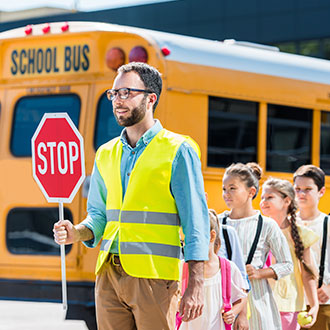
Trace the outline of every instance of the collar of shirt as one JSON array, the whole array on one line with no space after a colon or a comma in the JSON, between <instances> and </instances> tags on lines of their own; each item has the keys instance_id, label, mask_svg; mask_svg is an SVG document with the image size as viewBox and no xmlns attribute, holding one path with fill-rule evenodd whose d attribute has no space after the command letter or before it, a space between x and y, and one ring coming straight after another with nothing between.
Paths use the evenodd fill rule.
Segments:
<instances>
[{"instance_id":1,"label":"collar of shirt","mask_svg":"<svg viewBox=\"0 0 330 330\"><path fill-rule=\"evenodd\" d=\"M159 132L159 131L163 129L163 127L159 120L155 118L155 123L150 129L146 131L143 135L138 141L135 147L136 148L133 148L129 145L127 141L127 137L126 128L123 129L120 136L120 139L123 144L123 146L128 148L131 150L139 147L142 145L147 145Z\"/></svg>"}]
</instances>

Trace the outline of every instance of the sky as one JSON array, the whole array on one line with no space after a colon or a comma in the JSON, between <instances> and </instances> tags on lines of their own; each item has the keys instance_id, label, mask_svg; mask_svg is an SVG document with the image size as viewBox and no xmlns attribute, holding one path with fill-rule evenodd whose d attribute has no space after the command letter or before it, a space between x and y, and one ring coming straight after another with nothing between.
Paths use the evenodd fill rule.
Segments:
<instances>
[{"instance_id":1,"label":"sky","mask_svg":"<svg viewBox=\"0 0 330 330\"><path fill-rule=\"evenodd\" d=\"M11 1L5 0L0 0L0 11L15 11L35 8L42 7L52 7L70 9L76 9L82 11L89 11L105 9L142 4L158 2L174 1L176 0L15 0Z\"/></svg>"}]
</instances>

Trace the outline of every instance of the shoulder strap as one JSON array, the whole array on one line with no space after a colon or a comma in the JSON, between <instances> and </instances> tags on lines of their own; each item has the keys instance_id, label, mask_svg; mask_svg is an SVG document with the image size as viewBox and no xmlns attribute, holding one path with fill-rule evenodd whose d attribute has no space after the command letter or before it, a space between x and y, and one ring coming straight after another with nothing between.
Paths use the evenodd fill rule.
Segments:
<instances>
[{"instance_id":1,"label":"shoulder strap","mask_svg":"<svg viewBox=\"0 0 330 330\"><path fill-rule=\"evenodd\" d=\"M230 242L228 232L226 225L226 221L227 217L224 217L222 221L222 229L223 235L225 242L226 249L228 258L230 260L232 260L232 251Z\"/></svg>"},{"instance_id":2,"label":"shoulder strap","mask_svg":"<svg viewBox=\"0 0 330 330\"><path fill-rule=\"evenodd\" d=\"M327 238L328 221L328 217L327 215L324 219L323 224L323 236L321 252L321 257L319 269L319 280L318 285L319 289L321 287L323 283L324 269L325 258Z\"/></svg>"},{"instance_id":3,"label":"shoulder strap","mask_svg":"<svg viewBox=\"0 0 330 330\"><path fill-rule=\"evenodd\" d=\"M253 243L249 252L248 259L247 257L246 265L251 263L259 240L262 228L263 223L263 219L261 215L262 214L259 214L258 223L255 237Z\"/></svg>"},{"instance_id":4,"label":"shoulder strap","mask_svg":"<svg viewBox=\"0 0 330 330\"><path fill-rule=\"evenodd\" d=\"M225 258L219 257L221 270L221 277L222 295L224 306L225 309L230 310L231 306L230 302L231 298L231 271L230 262Z\"/></svg>"}]
</instances>

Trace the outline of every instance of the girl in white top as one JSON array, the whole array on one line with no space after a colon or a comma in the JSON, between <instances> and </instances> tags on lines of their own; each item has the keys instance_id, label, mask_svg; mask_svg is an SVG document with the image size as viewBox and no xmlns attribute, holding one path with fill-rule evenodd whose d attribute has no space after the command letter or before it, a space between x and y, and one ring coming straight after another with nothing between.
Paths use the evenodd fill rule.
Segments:
<instances>
[{"instance_id":1,"label":"girl in white top","mask_svg":"<svg viewBox=\"0 0 330 330\"><path fill-rule=\"evenodd\" d=\"M263 217L263 224L258 243L251 264L246 265L247 274L251 283L251 290L248 296L248 301L251 313L249 324L250 329L255 330L282 330L280 316L269 285L267 279L269 278L278 279L291 273L293 269L292 260L287 242L279 227L275 221L267 217ZM228 225L233 226L236 230L241 242L243 254L246 261L256 234L258 220L260 212L254 209L252 205L252 201L258 193L259 181L262 171L258 164L254 163L243 164L237 163L227 168L223 179L223 198L230 211L225 212L219 216L220 222L225 216ZM269 251L271 251L277 262L268 268L263 268L267 258ZM236 320L239 322L239 329L249 329L241 320Z\"/></svg>"},{"instance_id":2,"label":"girl in white top","mask_svg":"<svg viewBox=\"0 0 330 330\"><path fill-rule=\"evenodd\" d=\"M304 327L309 329L316 321L319 306L317 296L316 270L312 266L310 246L318 241L319 237L311 230L303 226L296 224L296 217L297 205L295 199L295 192L293 187L289 181L272 178L266 181L263 186L260 205L262 213L272 218L279 224L282 231L287 240L289 245L294 267L294 272L289 275L282 278L277 281L273 290L274 295L281 317L282 326L283 330L296 330L300 329L297 319L298 313L306 309L304 294L304 290L310 304L311 308L307 314L313 317L313 321Z\"/></svg>"},{"instance_id":3,"label":"girl in white top","mask_svg":"<svg viewBox=\"0 0 330 330\"><path fill-rule=\"evenodd\" d=\"M232 262L230 262L231 270L231 297L232 309L224 314L222 310L223 305L222 296L221 273L219 258L217 254L220 247L219 230L219 224L215 210L209 210L210 226L209 260L205 261L204 270L204 308L201 316L191 321L182 323L179 330L225 330L224 320L228 324L232 324L234 321L236 316L246 304L246 295L243 290L244 282L238 267Z\"/></svg>"},{"instance_id":4,"label":"girl in white top","mask_svg":"<svg viewBox=\"0 0 330 330\"><path fill-rule=\"evenodd\" d=\"M325 175L322 169L313 165L303 165L294 174L294 186L296 194L299 211L298 215L301 220L300 223L311 229L321 237L316 243L311 246L313 256L314 256L317 268L320 264L322 240L323 240L323 228L324 220L327 215L319 210L319 202L325 191ZM325 266L322 284L317 291L320 305L316 323L314 325L311 329L315 329L330 330L330 217L328 223L328 233L326 241L326 249L324 266Z\"/></svg>"}]
</instances>

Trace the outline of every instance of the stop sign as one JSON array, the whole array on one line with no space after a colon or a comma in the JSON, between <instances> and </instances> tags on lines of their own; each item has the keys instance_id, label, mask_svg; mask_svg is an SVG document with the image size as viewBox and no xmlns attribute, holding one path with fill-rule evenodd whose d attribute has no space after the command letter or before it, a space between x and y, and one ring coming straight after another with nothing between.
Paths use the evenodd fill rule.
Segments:
<instances>
[{"instance_id":1,"label":"stop sign","mask_svg":"<svg viewBox=\"0 0 330 330\"><path fill-rule=\"evenodd\" d=\"M41 189L48 202L70 203L77 192L85 177L84 156L83 138L82 137L67 113L45 113L40 122L31 140L32 148L33 176Z\"/></svg>"}]
</instances>

